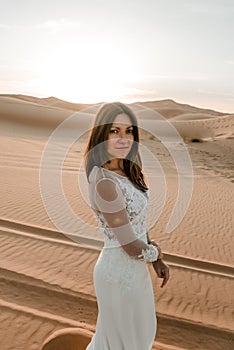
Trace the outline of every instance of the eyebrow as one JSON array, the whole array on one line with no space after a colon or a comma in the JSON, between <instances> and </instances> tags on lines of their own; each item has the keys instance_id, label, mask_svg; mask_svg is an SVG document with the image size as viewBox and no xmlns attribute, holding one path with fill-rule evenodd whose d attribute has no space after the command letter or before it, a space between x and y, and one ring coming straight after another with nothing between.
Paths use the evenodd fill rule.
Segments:
<instances>
[{"instance_id":1,"label":"eyebrow","mask_svg":"<svg viewBox=\"0 0 234 350\"><path fill-rule=\"evenodd\" d=\"M114 128L121 129L117 126L113 125L110 127L116 127ZM133 127L133 125L132 125L131 125L126 128L128 129Z\"/></svg>"}]
</instances>

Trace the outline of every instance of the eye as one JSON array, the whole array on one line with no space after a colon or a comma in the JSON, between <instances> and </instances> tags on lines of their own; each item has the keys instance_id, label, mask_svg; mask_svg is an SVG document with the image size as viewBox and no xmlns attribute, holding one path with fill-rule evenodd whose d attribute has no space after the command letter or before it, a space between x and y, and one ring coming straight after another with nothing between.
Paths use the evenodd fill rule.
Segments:
<instances>
[{"instance_id":1,"label":"eye","mask_svg":"<svg viewBox=\"0 0 234 350\"><path fill-rule=\"evenodd\" d=\"M118 132L118 130L116 129L110 129L109 133L113 134L117 134Z\"/></svg>"},{"instance_id":2,"label":"eye","mask_svg":"<svg viewBox=\"0 0 234 350\"><path fill-rule=\"evenodd\" d=\"M134 129L133 131L133 129L128 129L127 132L129 134L133 134Z\"/></svg>"}]
</instances>

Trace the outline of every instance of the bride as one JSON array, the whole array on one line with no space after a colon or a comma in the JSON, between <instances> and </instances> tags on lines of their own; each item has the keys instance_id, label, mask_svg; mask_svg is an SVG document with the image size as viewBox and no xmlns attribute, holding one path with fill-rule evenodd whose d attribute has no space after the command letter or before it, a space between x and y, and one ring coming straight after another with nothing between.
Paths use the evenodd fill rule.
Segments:
<instances>
[{"instance_id":1,"label":"bride","mask_svg":"<svg viewBox=\"0 0 234 350\"><path fill-rule=\"evenodd\" d=\"M151 350L155 339L157 324L152 283L147 265L151 262L158 277L163 278L161 287L165 286L169 278L169 266L162 260L163 256L160 248L154 241L150 241L147 231L147 210L149 198L149 192L143 176L139 151L139 132L136 118L132 110L122 102L104 104L99 110L89 137L85 153L86 170L89 186L89 194L90 204L98 221L100 229L104 235L104 244L93 271L94 285L98 307L98 315L95 333L86 350Z\"/></svg>"}]
</instances>

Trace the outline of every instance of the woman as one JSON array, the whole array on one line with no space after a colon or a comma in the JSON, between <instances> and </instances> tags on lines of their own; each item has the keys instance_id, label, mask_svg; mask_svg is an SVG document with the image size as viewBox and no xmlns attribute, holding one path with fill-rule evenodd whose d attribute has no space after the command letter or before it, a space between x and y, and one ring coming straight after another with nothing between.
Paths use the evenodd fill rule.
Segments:
<instances>
[{"instance_id":1,"label":"woman","mask_svg":"<svg viewBox=\"0 0 234 350\"><path fill-rule=\"evenodd\" d=\"M152 348L156 332L156 320L153 289L147 263L152 262L155 270L159 277L163 278L162 287L166 284L169 277L169 267L163 262L161 248L154 242L149 240L146 224L147 207L149 198L148 189L142 173L142 165L139 150L139 132L136 117L130 108L120 102L104 104L98 112L91 132L85 153L86 171L89 184L89 193L90 203L104 236L104 246L93 271L95 292L97 297L98 309L98 316L96 328L96 332L86 350L148 350Z\"/></svg>"}]
</instances>

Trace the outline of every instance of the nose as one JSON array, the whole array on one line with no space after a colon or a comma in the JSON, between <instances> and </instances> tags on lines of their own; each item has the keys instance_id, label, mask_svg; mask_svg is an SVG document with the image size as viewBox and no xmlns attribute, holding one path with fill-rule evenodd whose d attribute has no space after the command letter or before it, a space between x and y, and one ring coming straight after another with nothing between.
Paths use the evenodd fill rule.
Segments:
<instances>
[{"instance_id":1,"label":"nose","mask_svg":"<svg viewBox=\"0 0 234 350\"><path fill-rule=\"evenodd\" d=\"M119 142L124 143L127 141L127 137L126 133L122 132L124 133L119 133L118 138L119 138Z\"/></svg>"}]
</instances>

